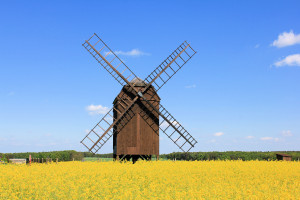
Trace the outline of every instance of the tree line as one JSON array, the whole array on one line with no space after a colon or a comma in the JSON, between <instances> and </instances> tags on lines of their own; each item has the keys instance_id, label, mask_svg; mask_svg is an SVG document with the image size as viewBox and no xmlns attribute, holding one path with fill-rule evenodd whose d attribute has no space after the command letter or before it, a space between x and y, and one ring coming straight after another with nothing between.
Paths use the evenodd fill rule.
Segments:
<instances>
[{"instance_id":1,"label":"tree line","mask_svg":"<svg viewBox=\"0 0 300 200\"><path fill-rule=\"evenodd\" d=\"M235 151L227 151L225 152L190 152L186 153L180 152L175 152L168 154L163 154L159 157L171 160L177 159L175 160L189 160L193 161L198 160L198 161L203 160L241 160L245 161L254 160L276 160L276 154L279 153L287 154L292 156L292 160L300 160L300 151L280 151L276 152L272 151L268 152L252 151L253 152Z\"/></svg>"},{"instance_id":2,"label":"tree line","mask_svg":"<svg viewBox=\"0 0 300 200\"><path fill-rule=\"evenodd\" d=\"M180 152L175 152L167 154L161 154L159 158L170 160L189 160L193 161L198 160L198 161L203 160L242 160L246 161L251 160L276 160L276 153L282 153L287 154L292 156L292 160L300 160L300 151L282 151L258 152L260 151L255 152L233 151L219 152L190 152L186 153ZM65 151L39 152L14 153L0 153L0 160L5 161L8 159L17 158L28 158L30 154L32 158L46 159L49 158L56 161L57 157L59 161L64 161L81 160L85 157L111 158L113 158L113 153L103 154L95 154L88 152L78 152L74 150L67 150Z\"/></svg>"},{"instance_id":3,"label":"tree line","mask_svg":"<svg viewBox=\"0 0 300 200\"><path fill-rule=\"evenodd\" d=\"M70 161L74 159L75 160L81 160L85 157L84 156L83 152L79 152L72 150L67 150L65 151L60 151L42 152L33 152L15 153L0 153L0 158L2 158L2 160L8 159L19 158L29 158L29 156L30 154L32 158L46 159L48 158L54 160L58 159L58 161Z\"/></svg>"},{"instance_id":4,"label":"tree line","mask_svg":"<svg viewBox=\"0 0 300 200\"><path fill-rule=\"evenodd\" d=\"M48 158L54 160L58 159L58 161L70 161L74 160L79 161L83 159L85 157L89 157L108 158L112 158L113 154L112 153L106 154L94 154L90 152L78 152L74 150L66 150L64 151L60 151L40 152L32 152L12 153L0 153L0 160L2 161L6 161L10 159L17 158L29 158L29 154L33 158L37 158L46 160Z\"/></svg>"}]
</instances>

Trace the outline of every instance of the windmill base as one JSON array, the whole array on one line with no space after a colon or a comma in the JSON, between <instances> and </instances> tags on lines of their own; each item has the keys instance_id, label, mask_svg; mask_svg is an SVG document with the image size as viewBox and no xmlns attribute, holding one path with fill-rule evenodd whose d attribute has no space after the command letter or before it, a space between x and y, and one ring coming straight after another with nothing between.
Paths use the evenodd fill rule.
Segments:
<instances>
[{"instance_id":1,"label":"windmill base","mask_svg":"<svg viewBox=\"0 0 300 200\"><path fill-rule=\"evenodd\" d=\"M152 155L119 155L113 154L113 159L116 161L130 161L130 160L134 163L139 159L149 161L153 160L152 159ZM159 155L156 155L156 160L159 160Z\"/></svg>"}]
</instances>

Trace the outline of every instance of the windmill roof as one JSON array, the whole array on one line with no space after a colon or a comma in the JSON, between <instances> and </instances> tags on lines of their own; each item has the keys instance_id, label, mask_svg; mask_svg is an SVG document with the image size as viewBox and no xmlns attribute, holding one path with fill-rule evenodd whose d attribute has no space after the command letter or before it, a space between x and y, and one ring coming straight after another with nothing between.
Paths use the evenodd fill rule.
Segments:
<instances>
[{"instance_id":1,"label":"windmill roof","mask_svg":"<svg viewBox=\"0 0 300 200\"><path fill-rule=\"evenodd\" d=\"M278 155L285 157L291 157L291 155L280 153L275 154Z\"/></svg>"},{"instance_id":2,"label":"windmill roof","mask_svg":"<svg viewBox=\"0 0 300 200\"><path fill-rule=\"evenodd\" d=\"M143 80L140 78L138 77L133 79L129 82L132 83L135 85L133 86L145 86L149 84L147 83Z\"/></svg>"}]
</instances>

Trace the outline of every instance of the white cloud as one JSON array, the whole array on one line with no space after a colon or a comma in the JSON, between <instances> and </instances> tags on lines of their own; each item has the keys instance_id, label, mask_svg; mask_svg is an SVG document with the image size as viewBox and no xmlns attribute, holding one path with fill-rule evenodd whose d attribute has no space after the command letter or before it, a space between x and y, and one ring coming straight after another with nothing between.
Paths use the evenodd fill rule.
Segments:
<instances>
[{"instance_id":1,"label":"white cloud","mask_svg":"<svg viewBox=\"0 0 300 200\"><path fill-rule=\"evenodd\" d=\"M102 115L106 114L109 110L109 108L101 105L94 105L92 104L88 106L87 105L86 109L89 113L91 115L95 115L102 114Z\"/></svg>"},{"instance_id":2,"label":"white cloud","mask_svg":"<svg viewBox=\"0 0 300 200\"><path fill-rule=\"evenodd\" d=\"M277 67L288 66L300 66L300 54L292 54L294 55L290 55L279 61L273 64Z\"/></svg>"},{"instance_id":3,"label":"white cloud","mask_svg":"<svg viewBox=\"0 0 300 200\"><path fill-rule=\"evenodd\" d=\"M259 139L263 140L273 140L273 138L271 137L263 137Z\"/></svg>"},{"instance_id":4,"label":"white cloud","mask_svg":"<svg viewBox=\"0 0 300 200\"><path fill-rule=\"evenodd\" d=\"M192 85L185 86L185 88L196 88L196 85L194 84Z\"/></svg>"},{"instance_id":5,"label":"white cloud","mask_svg":"<svg viewBox=\"0 0 300 200\"><path fill-rule=\"evenodd\" d=\"M259 48L260 46L260 44L257 44L253 47L255 48Z\"/></svg>"},{"instance_id":6,"label":"white cloud","mask_svg":"<svg viewBox=\"0 0 300 200\"><path fill-rule=\"evenodd\" d=\"M113 117L109 116L105 116L107 117L105 119L112 122L113 121Z\"/></svg>"},{"instance_id":7,"label":"white cloud","mask_svg":"<svg viewBox=\"0 0 300 200\"><path fill-rule=\"evenodd\" d=\"M253 136L247 136L246 139L253 139L255 137Z\"/></svg>"},{"instance_id":8,"label":"white cloud","mask_svg":"<svg viewBox=\"0 0 300 200\"><path fill-rule=\"evenodd\" d=\"M164 130L166 128L170 125L169 124L167 121L164 121L160 126L160 128ZM176 122L178 121L175 121L171 122L174 126L180 123Z\"/></svg>"},{"instance_id":9,"label":"white cloud","mask_svg":"<svg viewBox=\"0 0 300 200\"><path fill-rule=\"evenodd\" d=\"M296 35L298 34L295 35L292 30L288 33L289 32L284 32L279 35L277 40L273 41L272 46L276 46L276 47L280 48L293 45L298 44L300 44L300 34Z\"/></svg>"},{"instance_id":10,"label":"white cloud","mask_svg":"<svg viewBox=\"0 0 300 200\"><path fill-rule=\"evenodd\" d=\"M218 132L213 135L215 136L221 136L225 134L222 132Z\"/></svg>"},{"instance_id":11,"label":"white cloud","mask_svg":"<svg viewBox=\"0 0 300 200\"><path fill-rule=\"evenodd\" d=\"M7 138L0 137L0 141L7 141Z\"/></svg>"},{"instance_id":12,"label":"white cloud","mask_svg":"<svg viewBox=\"0 0 300 200\"><path fill-rule=\"evenodd\" d=\"M130 51L115 51L114 53L117 55L132 56L144 56L144 55L148 56L151 54L144 52L140 51L142 50L137 49L133 49Z\"/></svg>"},{"instance_id":13,"label":"white cloud","mask_svg":"<svg viewBox=\"0 0 300 200\"><path fill-rule=\"evenodd\" d=\"M290 130L283 130L282 133L283 136L292 136L293 135Z\"/></svg>"},{"instance_id":14,"label":"white cloud","mask_svg":"<svg viewBox=\"0 0 300 200\"><path fill-rule=\"evenodd\" d=\"M267 137L263 137L259 139L262 139L260 140L267 141L279 141L279 138Z\"/></svg>"},{"instance_id":15,"label":"white cloud","mask_svg":"<svg viewBox=\"0 0 300 200\"><path fill-rule=\"evenodd\" d=\"M161 130L162 129L168 128L167 127L169 123L165 121L160 125Z\"/></svg>"}]
</instances>

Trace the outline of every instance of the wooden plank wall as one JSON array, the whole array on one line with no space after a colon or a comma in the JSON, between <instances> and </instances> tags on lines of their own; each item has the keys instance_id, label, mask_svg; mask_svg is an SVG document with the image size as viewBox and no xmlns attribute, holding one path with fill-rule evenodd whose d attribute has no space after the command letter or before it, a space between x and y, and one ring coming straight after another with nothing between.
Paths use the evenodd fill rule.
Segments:
<instances>
[{"instance_id":1,"label":"wooden plank wall","mask_svg":"<svg viewBox=\"0 0 300 200\"><path fill-rule=\"evenodd\" d=\"M131 110L134 113L134 117L116 134L115 130L121 127L114 127L113 146L114 144L114 154L119 155L159 155L159 136L149 125L144 119L141 115L141 113L145 114L145 112L141 112L143 108L139 105L143 103L138 100ZM155 93L154 100L157 104L157 109L159 109L159 103L160 99L151 86L145 95L145 97L149 99ZM121 97L125 91L126 94L126 85L122 90L118 96ZM154 126L158 131L159 121L157 120ZM157 119L159 119L158 114L152 113ZM114 117L117 119L118 113L114 113ZM117 103L115 99L114 107ZM153 122L150 118L147 120Z\"/></svg>"}]
</instances>

